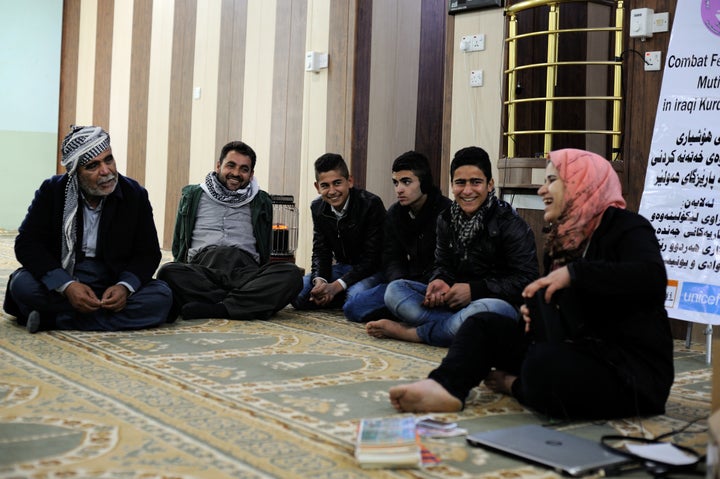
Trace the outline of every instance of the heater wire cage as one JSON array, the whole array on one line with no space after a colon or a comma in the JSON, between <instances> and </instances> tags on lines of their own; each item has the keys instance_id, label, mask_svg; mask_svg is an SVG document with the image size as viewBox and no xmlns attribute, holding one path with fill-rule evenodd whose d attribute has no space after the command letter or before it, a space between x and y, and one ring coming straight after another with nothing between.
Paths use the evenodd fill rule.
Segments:
<instances>
[{"instance_id":1,"label":"heater wire cage","mask_svg":"<svg viewBox=\"0 0 720 479\"><path fill-rule=\"evenodd\" d=\"M273 211L271 261L294 261L294 255L297 247L298 235L298 211L294 202L294 197L290 195L270 195Z\"/></svg>"}]
</instances>

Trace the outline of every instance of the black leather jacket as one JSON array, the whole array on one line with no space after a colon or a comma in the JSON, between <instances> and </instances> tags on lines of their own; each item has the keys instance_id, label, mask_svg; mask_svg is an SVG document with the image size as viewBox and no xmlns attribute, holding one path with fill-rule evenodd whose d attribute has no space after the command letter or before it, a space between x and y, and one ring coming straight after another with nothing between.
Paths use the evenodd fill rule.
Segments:
<instances>
[{"instance_id":1,"label":"black leather jacket","mask_svg":"<svg viewBox=\"0 0 720 479\"><path fill-rule=\"evenodd\" d=\"M351 187L349 195L349 206L347 214L338 221L330 206L319 197L311 203L313 226L312 278L321 277L330 280L333 259L338 263L352 265L352 269L341 278L348 287L379 271L381 267L383 228L386 212L381 199L368 191Z\"/></svg>"},{"instance_id":2,"label":"black leather jacket","mask_svg":"<svg viewBox=\"0 0 720 479\"><path fill-rule=\"evenodd\" d=\"M524 287L539 276L539 272L534 235L530 227L506 201L498 200L485 217L483 230L477 235L465 254L459 251L457 240L451 228L450 208L444 211L438 220L435 268L432 279L442 279L451 286L456 283L470 283L472 300L484 298L500 298L518 307L523 301L521 294Z\"/></svg>"},{"instance_id":3,"label":"black leather jacket","mask_svg":"<svg viewBox=\"0 0 720 479\"><path fill-rule=\"evenodd\" d=\"M407 279L427 283L434 269L434 259L436 243L436 235L437 219L440 213L450 206L453 201L442 195L439 189L434 188L428 194L425 203L414 219L409 215L409 207L394 203L388 210L385 226L383 256L383 267L386 283L398 279Z\"/></svg>"}]
</instances>

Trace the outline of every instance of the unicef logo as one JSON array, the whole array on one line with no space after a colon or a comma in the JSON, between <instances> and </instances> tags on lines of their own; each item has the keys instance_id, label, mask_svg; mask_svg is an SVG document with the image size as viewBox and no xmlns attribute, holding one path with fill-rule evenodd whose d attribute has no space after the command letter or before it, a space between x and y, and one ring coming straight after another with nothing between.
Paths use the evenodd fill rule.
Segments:
<instances>
[{"instance_id":1,"label":"unicef logo","mask_svg":"<svg viewBox=\"0 0 720 479\"><path fill-rule=\"evenodd\" d=\"M707 29L714 34L720 36L720 0L701 0L701 12L702 20Z\"/></svg>"}]
</instances>

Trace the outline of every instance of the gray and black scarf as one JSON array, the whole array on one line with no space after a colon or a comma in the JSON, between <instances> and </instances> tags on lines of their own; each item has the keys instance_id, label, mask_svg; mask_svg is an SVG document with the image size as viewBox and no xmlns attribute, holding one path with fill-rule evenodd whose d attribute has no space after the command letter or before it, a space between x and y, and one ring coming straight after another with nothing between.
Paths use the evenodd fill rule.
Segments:
<instances>
[{"instance_id":1,"label":"gray and black scarf","mask_svg":"<svg viewBox=\"0 0 720 479\"><path fill-rule=\"evenodd\" d=\"M254 199L260 189L256 179L253 175L249 184L244 188L233 191L225 187L219 180L216 172L212 171L207 175L203 184L201 184L202 189L215 201L226 206L234 208L244 206Z\"/></svg>"},{"instance_id":2,"label":"gray and black scarf","mask_svg":"<svg viewBox=\"0 0 720 479\"><path fill-rule=\"evenodd\" d=\"M458 249L463 259L467 259L467 255L468 247L470 243L484 227L484 219L490 209L497 201L495 194L494 188L488 194L487 198L473 216L467 217L456 200L450 206L451 223L450 226L457 239L458 245Z\"/></svg>"}]
</instances>

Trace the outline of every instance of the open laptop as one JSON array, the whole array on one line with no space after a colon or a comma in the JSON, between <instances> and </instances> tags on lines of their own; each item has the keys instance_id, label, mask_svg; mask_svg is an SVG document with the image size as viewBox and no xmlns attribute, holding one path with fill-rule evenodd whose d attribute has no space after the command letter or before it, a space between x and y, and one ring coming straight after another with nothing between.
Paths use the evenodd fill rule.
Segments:
<instances>
[{"instance_id":1,"label":"open laptop","mask_svg":"<svg viewBox=\"0 0 720 479\"><path fill-rule=\"evenodd\" d=\"M536 425L519 426L471 434L467 436L467 441L470 445L488 448L499 451L546 466L550 467L559 472L577 477L592 473L602 472L606 475L616 474L634 461L630 458L608 450L599 443L567 433Z\"/></svg>"}]
</instances>

